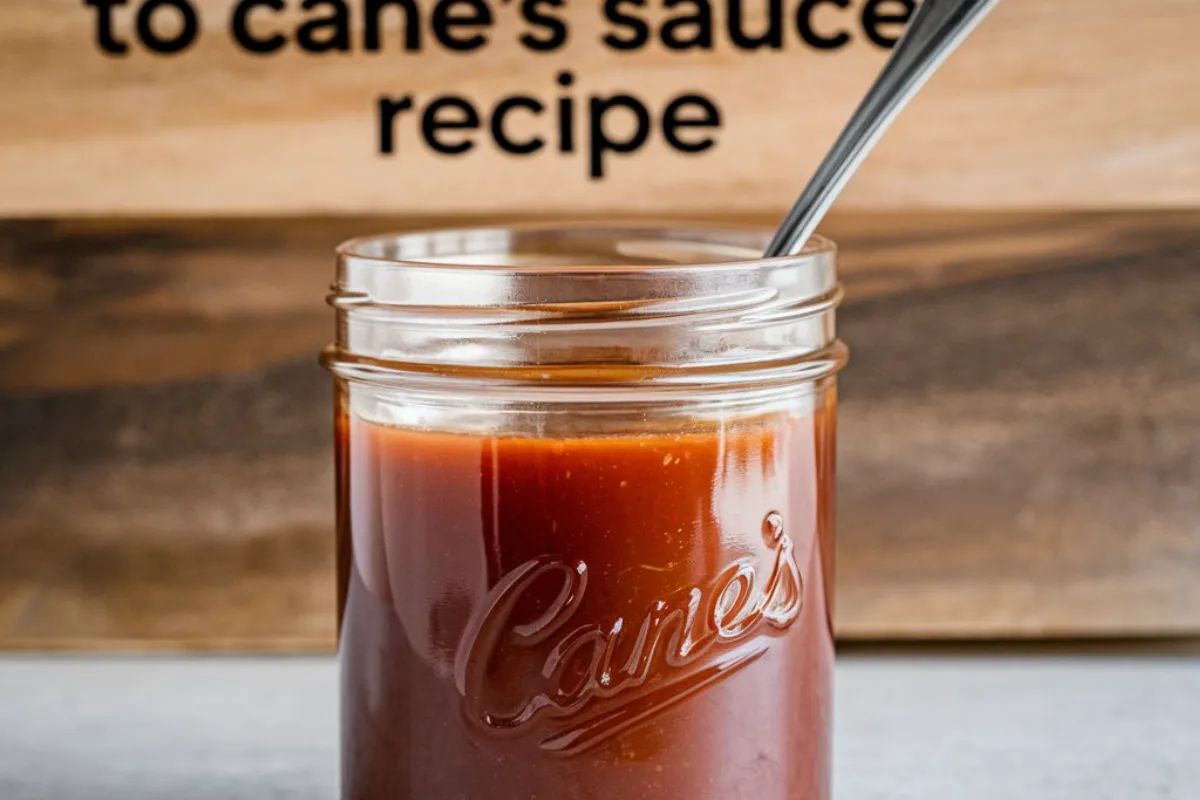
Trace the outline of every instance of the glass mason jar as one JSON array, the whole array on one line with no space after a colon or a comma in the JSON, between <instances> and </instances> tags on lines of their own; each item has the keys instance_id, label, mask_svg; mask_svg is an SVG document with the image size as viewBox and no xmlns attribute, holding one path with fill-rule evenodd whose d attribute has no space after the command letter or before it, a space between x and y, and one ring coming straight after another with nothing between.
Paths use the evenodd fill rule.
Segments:
<instances>
[{"instance_id":1,"label":"glass mason jar","mask_svg":"<svg viewBox=\"0 0 1200 800\"><path fill-rule=\"evenodd\" d=\"M343 800L568 800L573 797L612 800L827 800L830 793L830 730L834 645L831 625L835 440L835 375L846 359L833 323L840 296L833 243L816 237L799 257L760 259L768 236L752 230L669 227L562 226L462 230L363 238L341 246L335 295L338 338L323 359L336 375Z\"/></svg>"}]
</instances>

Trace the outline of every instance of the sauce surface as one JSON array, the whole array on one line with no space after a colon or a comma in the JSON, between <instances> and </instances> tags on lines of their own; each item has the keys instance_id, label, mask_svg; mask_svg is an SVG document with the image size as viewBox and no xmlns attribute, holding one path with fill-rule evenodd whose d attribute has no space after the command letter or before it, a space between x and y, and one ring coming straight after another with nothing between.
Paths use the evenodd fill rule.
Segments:
<instances>
[{"instance_id":1,"label":"sauce surface","mask_svg":"<svg viewBox=\"0 0 1200 800\"><path fill-rule=\"evenodd\" d=\"M343 412L338 424L343 710L343 797L352 800L692 799L827 800L833 653L830 599L832 574L833 402L815 413L775 414L686 432L550 439L447 434L388 427Z\"/></svg>"}]
</instances>

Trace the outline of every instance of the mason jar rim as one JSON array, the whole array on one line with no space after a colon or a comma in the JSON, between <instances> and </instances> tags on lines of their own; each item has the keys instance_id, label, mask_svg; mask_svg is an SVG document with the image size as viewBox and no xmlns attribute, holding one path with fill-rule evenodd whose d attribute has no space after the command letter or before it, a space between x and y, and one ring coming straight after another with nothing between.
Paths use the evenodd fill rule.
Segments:
<instances>
[{"instance_id":1,"label":"mason jar rim","mask_svg":"<svg viewBox=\"0 0 1200 800\"><path fill-rule=\"evenodd\" d=\"M627 389L656 387L664 400L671 391L736 391L810 383L834 375L845 361L845 348L836 338L835 312L843 296L836 269L836 244L817 236L797 255L760 259L771 233L761 227L672 222L604 223L544 223L421 231L360 237L338 247L338 274L329 303L338 311L337 342L325 351L323 362L343 379L404 389L411 394L460 393L486 386L496 397L511 392L536 403L588 393L598 400L628 398Z\"/></svg>"},{"instance_id":2,"label":"mason jar rim","mask_svg":"<svg viewBox=\"0 0 1200 800\"><path fill-rule=\"evenodd\" d=\"M393 266L409 266L452 271L475 270L494 272L542 274L549 272L600 271L628 271L667 272L700 268L742 269L755 265L765 267L778 264L795 264L799 261L836 254L838 245L821 234L814 234L798 254L762 257L763 247L754 247L760 240L764 246L770 241L770 232L760 225L662 219L635 221L528 221L505 224L404 230L355 237L342 242L335 251L340 262L351 261ZM738 257L704 259L685 262L660 259L659 263L643 263L631 254L617 253L626 259L623 263L529 264L452 260L450 253L461 259L461 244L473 240L479 245L489 244L494 247L515 237L534 237L556 235L624 238L634 236L667 236L673 243L700 248L707 245L715 252ZM409 251L426 254L402 257L398 245L409 245ZM444 257L430 258L428 252L431 248L436 256L440 244ZM746 243L739 246L728 242L733 236ZM382 253L372 247L387 247Z\"/></svg>"}]
</instances>

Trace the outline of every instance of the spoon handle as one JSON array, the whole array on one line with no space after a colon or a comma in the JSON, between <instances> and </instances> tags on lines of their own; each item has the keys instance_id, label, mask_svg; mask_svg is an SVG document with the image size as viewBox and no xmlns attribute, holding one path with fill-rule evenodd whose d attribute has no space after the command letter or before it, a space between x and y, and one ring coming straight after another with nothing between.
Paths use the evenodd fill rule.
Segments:
<instances>
[{"instance_id":1,"label":"spoon handle","mask_svg":"<svg viewBox=\"0 0 1200 800\"><path fill-rule=\"evenodd\" d=\"M880 75L805 188L780 227L766 252L765 257L793 255L801 251L837 197L890 124L935 71L999 0L924 0L911 18L906 32Z\"/></svg>"}]
</instances>

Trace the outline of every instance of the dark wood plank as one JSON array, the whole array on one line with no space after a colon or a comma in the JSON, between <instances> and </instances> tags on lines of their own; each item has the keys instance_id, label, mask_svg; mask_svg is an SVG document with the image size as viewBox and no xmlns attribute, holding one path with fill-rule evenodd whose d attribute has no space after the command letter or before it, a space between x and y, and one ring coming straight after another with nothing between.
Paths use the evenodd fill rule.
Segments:
<instances>
[{"instance_id":1,"label":"dark wood plank","mask_svg":"<svg viewBox=\"0 0 1200 800\"><path fill-rule=\"evenodd\" d=\"M836 217L828 228L841 242L849 300L839 324L855 355L842 383L839 624L843 638L1190 635L1200 633L1200 216L1198 211L1109 214L897 215ZM332 499L328 382L315 357L331 334L332 315L322 304L336 242L352 234L439 222L359 218L309 220L0 222L0 553L0 647L290 649L328 647L333 636Z\"/></svg>"},{"instance_id":2,"label":"dark wood plank","mask_svg":"<svg viewBox=\"0 0 1200 800\"><path fill-rule=\"evenodd\" d=\"M1109 232L1106 251L1059 255L1036 271L852 302L842 320L842 335L856 347L853 366L844 374L840 501L843 618L856 635L1058 636L1197 633L1200 629L1200 268L1200 237Z\"/></svg>"}]
</instances>

